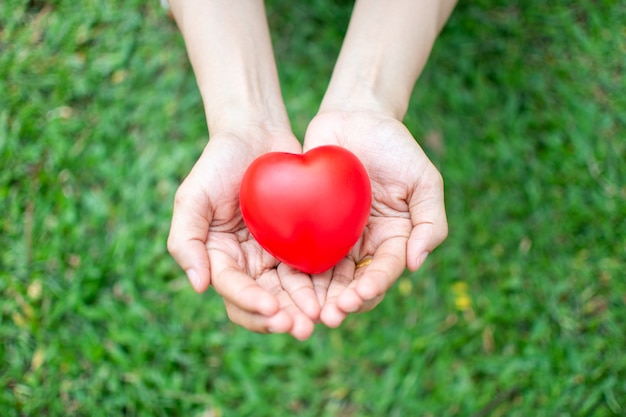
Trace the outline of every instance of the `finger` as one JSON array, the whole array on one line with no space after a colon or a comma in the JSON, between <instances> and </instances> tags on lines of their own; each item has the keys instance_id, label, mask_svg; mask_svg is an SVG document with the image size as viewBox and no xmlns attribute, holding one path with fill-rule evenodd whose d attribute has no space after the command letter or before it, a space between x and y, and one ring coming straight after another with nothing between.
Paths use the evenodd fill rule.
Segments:
<instances>
[{"instance_id":1,"label":"finger","mask_svg":"<svg viewBox=\"0 0 626 417\"><path fill-rule=\"evenodd\" d=\"M355 266L354 262L347 258L343 258L333 269L326 296L326 300L320 315L320 321L329 327L335 328L339 326L344 320L350 312L357 311L362 304L362 300L354 291L353 284L354 280ZM338 300L341 296L345 300L343 308L338 305Z\"/></svg>"},{"instance_id":2,"label":"finger","mask_svg":"<svg viewBox=\"0 0 626 417\"><path fill-rule=\"evenodd\" d=\"M290 315L293 322L292 327L288 331L293 337L299 340L306 340L313 334L315 325L312 319L304 313L289 300L289 304L283 307L283 311ZM288 294L282 293L286 296Z\"/></svg>"},{"instance_id":3,"label":"finger","mask_svg":"<svg viewBox=\"0 0 626 417\"><path fill-rule=\"evenodd\" d=\"M340 326L343 321L344 321L348 314L343 311L333 302L326 304L323 309L320 315L320 319L322 323L331 328L336 328Z\"/></svg>"},{"instance_id":4,"label":"finger","mask_svg":"<svg viewBox=\"0 0 626 417\"><path fill-rule=\"evenodd\" d=\"M429 176L430 179L424 181L424 184L428 184L428 187L424 186L412 194L409 204L410 215L413 227L407 245L407 265L410 270L415 271L422 265L427 255L431 252L445 240L448 234L448 225L446 217L443 188L443 179L437 170L433 166L433 171Z\"/></svg>"},{"instance_id":5,"label":"finger","mask_svg":"<svg viewBox=\"0 0 626 417\"><path fill-rule=\"evenodd\" d=\"M248 313L259 314L265 316L272 316L279 312L280 304L277 298L274 294L280 290L280 284L277 277L267 279L270 284L264 288L256 280L244 273L234 259L219 249L210 249L209 254L213 279L213 285L216 291L229 303ZM266 288L275 288L274 292Z\"/></svg>"},{"instance_id":6,"label":"finger","mask_svg":"<svg viewBox=\"0 0 626 417\"><path fill-rule=\"evenodd\" d=\"M314 330L314 318L309 317L300 307L296 305L294 299L282 286L280 273L284 274L283 281L289 282L289 278L295 278L292 284L295 297L297 299L305 293L303 298L307 298L306 293L310 290L308 296L312 298L313 306L317 305L311 283L306 283L303 278L308 280L308 276L283 264L279 264L277 268L268 271L262 274L257 280L258 284L263 288L274 294L279 303L280 310L289 315L293 326L287 331L294 337L299 340L304 340L311 336ZM300 300L301 303L310 309L310 300ZM310 314L315 316L319 315L319 306L317 306L317 310Z\"/></svg>"},{"instance_id":7,"label":"finger","mask_svg":"<svg viewBox=\"0 0 626 417\"><path fill-rule=\"evenodd\" d=\"M344 311L349 312L360 313L372 310L374 308L381 302L384 297L384 294L379 295L370 300L365 300L361 299L357 292L354 289L351 295L348 291L359 283L356 279L346 291L349 295L346 297L342 297L342 303L341 307ZM362 276L365 270L363 268L372 263L373 259L370 257L366 257L357 263L355 269L356 270L355 274Z\"/></svg>"},{"instance_id":8,"label":"finger","mask_svg":"<svg viewBox=\"0 0 626 417\"><path fill-rule=\"evenodd\" d=\"M229 317L233 322L248 329L259 332L283 333L288 332L297 339L305 340L314 332L314 324L311 318L300 310L282 287L276 270L270 270L256 280L252 278L242 271L234 259L218 249L211 249L209 253L211 261L214 289L227 301Z\"/></svg>"},{"instance_id":9,"label":"finger","mask_svg":"<svg viewBox=\"0 0 626 417\"><path fill-rule=\"evenodd\" d=\"M284 333L289 332L294 326L293 318L286 312L282 310L278 310L276 314L269 316L262 315L249 312L240 308L236 305L225 300L226 311L229 318L232 322L251 331L259 333Z\"/></svg>"},{"instance_id":10,"label":"finger","mask_svg":"<svg viewBox=\"0 0 626 417\"><path fill-rule=\"evenodd\" d=\"M171 225L167 243L168 251L186 273L194 290L200 293L206 290L210 284L210 273L209 260L205 245L207 239L211 217L208 198L202 193L191 194L183 183L178 190L175 197L174 207Z\"/></svg>"},{"instance_id":11,"label":"finger","mask_svg":"<svg viewBox=\"0 0 626 417\"><path fill-rule=\"evenodd\" d=\"M326 303L329 286L331 282L332 274L332 269L320 274L315 274L310 277L320 308L322 308Z\"/></svg>"},{"instance_id":12,"label":"finger","mask_svg":"<svg viewBox=\"0 0 626 417\"><path fill-rule=\"evenodd\" d=\"M377 248L372 258L372 262L362 268L357 269L354 290L363 302L370 301L384 294L393 284L403 272L406 264L406 238L402 237L395 237L386 240ZM353 305L354 301L349 299L345 301L343 294L338 300L338 305L341 307Z\"/></svg>"},{"instance_id":13,"label":"finger","mask_svg":"<svg viewBox=\"0 0 626 417\"><path fill-rule=\"evenodd\" d=\"M313 282L310 276L295 269L281 262L277 268L277 273L283 289L285 290L295 305L297 307L312 320L318 320L321 308L313 284Z\"/></svg>"},{"instance_id":14,"label":"finger","mask_svg":"<svg viewBox=\"0 0 626 417\"><path fill-rule=\"evenodd\" d=\"M224 298L227 312L229 319L234 323L254 332L263 333L289 333L295 338L299 340L307 340L313 333L314 329L314 325L313 321L294 305L288 294L284 291L280 290L276 296L280 306L276 313L271 315L265 315L251 312L242 308L238 305ZM265 275L276 275L276 271L273 271Z\"/></svg>"},{"instance_id":15,"label":"finger","mask_svg":"<svg viewBox=\"0 0 626 417\"><path fill-rule=\"evenodd\" d=\"M340 307L335 301L327 303L324 307L320 316L323 323L329 327L334 328L340 325L350 313L361 313L369 311L376 307L384 298L384 293L370 300L364 302L353 289L351 285L342 295L342 299L346 295L355 297L352 303L353 303L351 307L347 308L344 306ZM357 309L353 306L358 304Z\"/></svg>"},{"instance_id":16,"label":"finger","mask_svg":"<svg viewBox=\"0 0 626 417\"><path fill-rule=\"evenodd\" d=\"M370 300L364 301L361 306L356 312L357 313L362 313L373 310L385 297L385 293L380 295Z\"/></svg>"}]
</instances>

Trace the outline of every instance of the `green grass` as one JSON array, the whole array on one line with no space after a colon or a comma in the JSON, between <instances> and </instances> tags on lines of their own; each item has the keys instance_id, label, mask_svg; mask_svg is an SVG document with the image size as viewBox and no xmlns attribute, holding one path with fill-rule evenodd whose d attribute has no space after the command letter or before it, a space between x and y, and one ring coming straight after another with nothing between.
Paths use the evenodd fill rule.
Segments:
<instances>
[{"instance_id":1,"label":"green grass","mask_svg":"<svg viewBox=\"0 0 626 417\"><path fill-rule=\"evenodd\" d=\"M320 328L303 344L283 335L257 335L231 325L215 292L196 296L165 249L174 191L208 140L202 106L178 31L155 1L3 1L0 5L0 408L2 416L521 416L626 416L626 9L619 1L539 2L474 1L460 4L439 40L416 89L406 123L445 176L450 236L418 273L404 275L374 312L350 317L339 330ZM268 6L285 98L297 136L301 137L322 96L349 17L351 2L272 0Z\"/></svg>"}]
</instances>

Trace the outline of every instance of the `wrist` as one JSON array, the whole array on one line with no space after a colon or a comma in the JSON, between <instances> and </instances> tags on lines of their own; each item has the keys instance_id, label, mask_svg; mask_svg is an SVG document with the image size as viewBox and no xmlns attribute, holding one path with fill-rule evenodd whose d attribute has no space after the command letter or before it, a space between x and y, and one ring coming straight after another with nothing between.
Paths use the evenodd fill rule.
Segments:
<instances>
[{"instance_id":1,"label":"wrist","mask_svg":"<svg viewBox=\"0 0 626 417\"><path fill-rule=\"evenodd\" d=\"M367 112L381 114L401 121L407 109L410 95L410 91L406 94L407 98L400 98L400 95L392 93L385 89L379 79L379 74L365 74L358 70L354 73L341 76L335 73L323 99L319 111L320 113L330 111Z\"/></svg>"},{"instance_id":2,"label":"wrist","mask_svg":"<svg viewBox=\"0 0 626 417\"><path fill-rule=\"evenodd\" d=\"M204 106L208 130L211 136L226 131L235 131L243 127L254 126L268 130L290 130L290 124L286 110L280 94L276 97L271 98L263 93L263 89L252 89L244 91L232 92L224 95L210 93L212 90L204 90L200 88Z\"/></svg>"}]
</instances>

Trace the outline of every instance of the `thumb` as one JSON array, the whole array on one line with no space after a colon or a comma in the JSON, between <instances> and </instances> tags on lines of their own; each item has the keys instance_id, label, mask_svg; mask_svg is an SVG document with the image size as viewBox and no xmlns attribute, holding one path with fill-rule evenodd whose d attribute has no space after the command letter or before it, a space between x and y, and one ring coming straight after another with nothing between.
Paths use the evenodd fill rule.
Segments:
<instances>
[{"instance_id":1,"label":"thumb","mask_svg":"<svg viewBox=\"0 0 626 417\"><path fill-rule=\"evenodd\" d=\"M409 208L412 224L412 228L407 245L407 267L414 272L422 265L427 256L431 252L445 240L448 234L448 227L445 209L443 187L443 179L434 166L432 175L424 176L421 183L413 192L409 201Z\"/></svg>"},{"instance_id":2,"label":"thumb","mask_svg":"<svg viewBox=\"0 0 626 417\"><path fill-rule=\"evenodd\" d=\"M190 194L183 183L176 194L171 225L167 243L168 251L185 272L194 290L199 293L203 292L210 286L210 266L206 246L211 218L211 212L208 197L203 193Z\"/></svg>"}]
</instances>

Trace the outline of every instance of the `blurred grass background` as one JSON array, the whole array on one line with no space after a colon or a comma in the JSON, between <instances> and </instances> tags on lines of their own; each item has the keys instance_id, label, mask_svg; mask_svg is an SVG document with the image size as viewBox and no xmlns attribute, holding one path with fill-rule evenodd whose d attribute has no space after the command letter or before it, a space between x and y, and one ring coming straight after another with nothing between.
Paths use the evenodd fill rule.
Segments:
<instances>
[{"instance_id":1,"label":"blurred grass background","mask_svg":"<svg viewBox=\"0 0 626 417\"><path fill-rule=\"evenodd\" d=\"M303 344L283 335L256 335L231 325L215 292L196 296L165 249L174 192L208 140L202 106L179 33L157 1L48 1L2 0L0 7L0 411L1 416L281 416L625 416L626 404L626 8L621 1L462 1L444 30L417 85L406 123L445 177L450 236L417 274L405 273L376 310L349 318L339 330L320 328ZM350 15L352 2L268 0L267 5L286 103L297 135L301 138L323 94Z\"/></svg>"}]
</instances>

